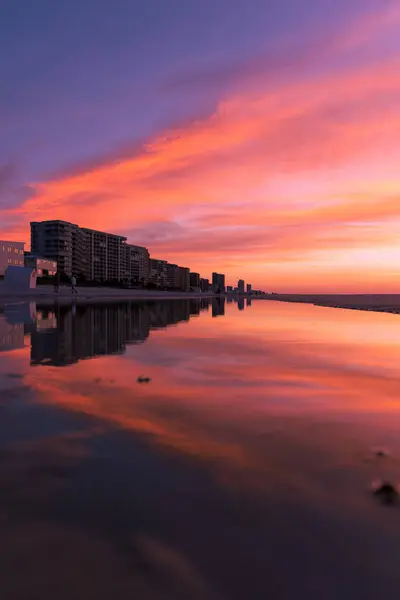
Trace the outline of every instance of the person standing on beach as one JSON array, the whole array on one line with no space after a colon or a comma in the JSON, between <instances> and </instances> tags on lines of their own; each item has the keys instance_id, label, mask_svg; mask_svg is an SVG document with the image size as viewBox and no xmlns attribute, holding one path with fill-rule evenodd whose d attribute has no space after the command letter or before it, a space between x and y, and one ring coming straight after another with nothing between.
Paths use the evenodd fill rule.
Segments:
<instances>
[{"instance_id":1,"label":"person standing on beach","mask_svg":"<svg viewBox=\"0 0 400 600\"><path fill-rule=\"evenodd\" d=\"M60 272L58 269L55 276L54 287L54 292L57 293L59 292L60 280Z\"/></svg>"},{"instance_id":2,"label":"person standing on beach","mask_svg":"<svg viewBox=\"0 0 400 600\"><path fill-rule=\"evenodd\" d=\"M71 279L71 287L72 293L73 293L77 294L78 292L76 288L76 280L75 276L72 276Z\"/></svg>"}]
</instances>

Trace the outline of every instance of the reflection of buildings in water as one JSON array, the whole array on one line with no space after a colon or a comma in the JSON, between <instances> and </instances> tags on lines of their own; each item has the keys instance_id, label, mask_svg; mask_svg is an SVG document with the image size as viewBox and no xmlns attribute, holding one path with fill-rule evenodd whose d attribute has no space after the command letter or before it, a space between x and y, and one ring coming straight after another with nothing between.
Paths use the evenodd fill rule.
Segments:
<instances>
[{"instance_id":1,"label":"reflection of buildings in water","mask_svg":"<svg viewBox=\"0 0 400 600\"><path fill-rule=\"evenodd\" d=\"M4 314L0 314L0 351L8 351L24 347L24 323L10 323Z\"/></svg>"},{"instance_id":2,"label":"reflection of buildings in water","mask_svg":"<svg viewBox=\"0 0 400 600\"><path fill-rule=\"evenodd\" d=\"M238 309L240 310L244 310L245 305L244 302L244 297L239 297L238 300Z\"/></svg>"},{"instance_id":3,"label":"reflection of buildings in water","mask_svg":"<svg viewBox=\"0 0 400 600\"><path fill-rule=\"evenodd\" d=\"M23 302L12 304L5 306L4 311L4 315L7 321L11 324L17 324L28 325L34 324L37 316L36 305L36 301L31 301L27 302Z\"/></svg>"},{"instance_id":4,"label":"reflection of buildings in water","mask_svg":"<svg viewBox=\"0 0 400 600\"><path fill-rule=\"evenodd\" d=\"M144 342L148 337L151 329L164 327L182 321L188 321L191 314L198 314L200 310L200 304L194 305L192 300L185 300L142 303L103 305L95 306L75 306L75 314L68 307L58 307L53 310L57 325L56 329L37 327L31 334L31 364L35 365L42 364L60 366L71 364L83 359L124 352L127 344L131 344ZM39 311L42 316L46 311Z\"/></svg>"},{"instance_id":5,"label":"reflection of buildings in water","mask_svg":"<svg viewBox=\"0 0 400 600\"><path fill-rule=\"evenodd\" d=\"M212 299L212 317L223 316L225 315L225 297L217 297Z\"/></svg>"},{"instance_id":6,"label":"reflection of buildings in water","mask_svg":"<svg viewBox=\"0 0 400 600\"><path fill-rule=\"evenodd\" d=\"M53 329L57 328L57 319L56 314L54 309L49 310L40 310L37 312L36 323L35 322L36 329L41 331L44 330Z\"/></svg>"},{"instance_id":7,"label":"reflection of buildings in water","mask_svg":"<svg viewBox=\"0 0 400 600\"><path fill-rule=\"evenodd\" d=\"M246 305L247 307L251 307L252 305L252 299L249 297L247 297L246 301Z\"/></svg>"}]
</instances>

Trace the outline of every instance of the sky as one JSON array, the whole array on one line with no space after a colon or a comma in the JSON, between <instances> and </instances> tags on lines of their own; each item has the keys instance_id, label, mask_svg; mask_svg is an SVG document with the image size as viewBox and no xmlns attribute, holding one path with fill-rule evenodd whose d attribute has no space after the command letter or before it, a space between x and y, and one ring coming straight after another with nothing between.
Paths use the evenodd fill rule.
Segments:
<instances>
[{"instance_id":1,"label":"sky","mask_svg":"<svg viewBox=\"0 0 400 600\"><path fill-rule=\"evenodd\" d=\"M208 277L215 270L226 273L228 285L241 278L267 291L296 292L400 293L400 2L396 0L117 0L0 0L0 239L25 241L29 249L29 221L57 218L126 236L130 242L147 246L152 256L183 265Z\"/></svg>"}]
</instances>

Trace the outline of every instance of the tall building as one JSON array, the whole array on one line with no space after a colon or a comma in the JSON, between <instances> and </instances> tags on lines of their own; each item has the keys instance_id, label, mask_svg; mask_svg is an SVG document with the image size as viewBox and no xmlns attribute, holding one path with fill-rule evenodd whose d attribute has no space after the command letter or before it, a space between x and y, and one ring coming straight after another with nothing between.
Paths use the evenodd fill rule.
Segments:
<instances>
[{"instance_id":1,"label":"tall building","mask_svg":"<svg viewBox=\"0 0 400 600\"><path fill-rule=\"evenodd\" d=\"M179 289L185 292L189 291L190 285L190 269L186 267L178 267L179 279Z\"/></svg>"},{"instance_id":2,"label":"tall building","mask_svg":"<svg viewBox=\"0 0 400 600\"><path fill-rule=\"evenodd\" d=\"M69 276L84 276L87 280L99 281L122 280L126 270L126 262L125 237L80 227L74 223L58 220L31 223L31 254L57 262L59 271Z\"/></svg>"},{"instance_id":3,"label":"tall building","mask_svg":"<svg viewBox=\"0 0 400 600\"><path fill-rule=\"evenodd\" d=\"M214 292L217 293L224 293L225 291L225 275L223 274L219 274L214 272L212 275L212 287Z\"/></svg>"},{"instance_id":4,"label":"tall building","mask_svg":"<svg viewBox=\"0 0 400 600\"><path fill-rule=\"evenodd\" d=\"M246 289L247 289L247 293L251 293L252 291L252 286L251 284L247 284Z\"/></svg>"},{"instance_id":5,"label":"tall building","mask_svg":"<svg viewBox=\"0 0 400 600\"><path fill-rule=\"evenodd\" d=\"M168 265L167 261L158 259L154 259L150 258L150 273L149 277L152 284L159 288L163 288L167 287L168 274L167 273L168 268L167 265Z\"/></svg>"},{"instance_id":6,"label":"tall building","mask_svg":"<svg viewBox=\"0 0 400 600\"><path fill-rule=\"evenodd\" d=\"M18 242L0 241L0 275L4 275L5 271L8 266L17 266L24 267L24 242Z\"/></svg>"},{"instance_id":7,"label":"tall building","mask_svg":"<svg viewBox=\"0 0 400 600\"><path fill-rule=\"evenodd\" d=\"M205 278L201 278L200 281L200 288L203 293L205 293L209 292L210 288L209 279Z\"/></svg>"},{"instance_id":8,"label":"tall building","mask_svg":"<svg viewBox=\"0 0 400 600\"><path fill-rule=\"evenodd\" d=\"M124 244L125 264L124 266L125 270L125 274L123 278L132 283L140 283L144 285L148 283L150 275L150 256L147 248L130 244Z\"/></svg>"},{"instance_id":9,"label":"tall building","mask_svg":"<svg viewBox=\"0 0 400 600\"><path fill-rule=\"evenodd\" d=\"M78 275L82 273L89 279L95 281L120 281L124 278L126 271L126 248L125 243L127 238L122 236L103 232L86 228L79 228L83 235L83 248L84 258L83 263L86 267L73 274Z\"/></svg>"},{"instance_id":10,"label":"tall building","mask_svg":"<svg viewBox=\"0 0 400 600\"><path fill-rule=\"evenodd\" d=\"M51 220L53 221L31 222L31 254L52 260L57 262L59 271L69 276L73 274L78 275L84 273L86 277L89 277L89 266L85 250L84 237L80 229L77 225L61 220Z\"/></svg>"},{"instance_id":11,"label":"tall building","mask_svg":"<svg viewBox=\"0 0 400 600\"><path fill-rule=\"evenodd\" d=\"M239 279L241 280L238 281L238 292L239 294L243 294L245 291L245 284L244 280Z\"/></svg>"},{"instance_id":12,"label":"tall building","mask_svg":"<svg viewBox=\"0 0 400 600\"><path fill-rule=\"evenodd\" d=\"M167 280L166 287L170 289L177 290L180 288L180 282L179 269L178 265L169 263L167 263L166 272Z\"/></svg>"},{"instance_id":13,"label":"tall building","mask_svg":"<svg viewBox=\"0 0 400 600\"><path fill-rule=\"evenodd\" d=\"M193 288L200 288L200 273L190 272L190 287Z\"/></svg>"}]
</instances>

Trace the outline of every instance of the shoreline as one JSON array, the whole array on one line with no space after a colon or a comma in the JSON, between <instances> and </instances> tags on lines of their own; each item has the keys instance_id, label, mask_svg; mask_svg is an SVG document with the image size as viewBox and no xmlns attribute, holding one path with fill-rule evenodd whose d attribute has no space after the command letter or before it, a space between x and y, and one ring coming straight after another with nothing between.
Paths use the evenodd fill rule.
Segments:
<instances>
[{"instance_id":1,"label":"shoreline","mask_svg":"<svg viewBox=\"0 0 400 600\"><path fill-rule=\"evenodd\" d=\"M0 286L0 309L11 304L17 304L23 302L35 302L43 306L51 306L55 304L65 306L74 304L77 305L83 305L107 303L114 303L132 301L147 301L151 300L158 301L172 300L209 299L222 297L213 293L179 292L140 290L130 290L115 288L97 288L84 287L78 288L78 293L73 295L69 287L60 287L59 293L55 293L52 286L40 286L35 289L21 292L13 291L8 292Z\"/></svg>"},{"instance_id":2,"label":"shoreline","mask_svg":"<svg viewBox=\"0 0 400 600\"><path fill-rule=\"evenodd\" d=\"M238 296L223 294L191 292L183 292L97 287L78 287L78 294L72 295L70 286L61 286L58 293L54 292L53 286L39 286L33 290L23 291L7 291L0 282L0 309L11 304L18 304L24 302L36 302L43 306L52 306L56 304L63 306L73 305L88 305L108 303L152 301L191 300L230 298ZM400 314L400 294L278 294L259 296L253 296L246 294L239 296L256 301L264 300L279 302L309 304L329 308L336 308L348 310L358 310L374 312L382 312L390 314Z\"/></svg>"},{"instance_id":3,"label":"shoreline","mask_svg":"<svg viewBox=\"0 0 400 600\"><path fill-rule=\"evenodd\" d=\"M267 294L266 296L259 298L271 301L310 304L323 307L350 310L355 310L386 313L393 314L400 314L400 294Z\"/></svg>"}]
</instances>

